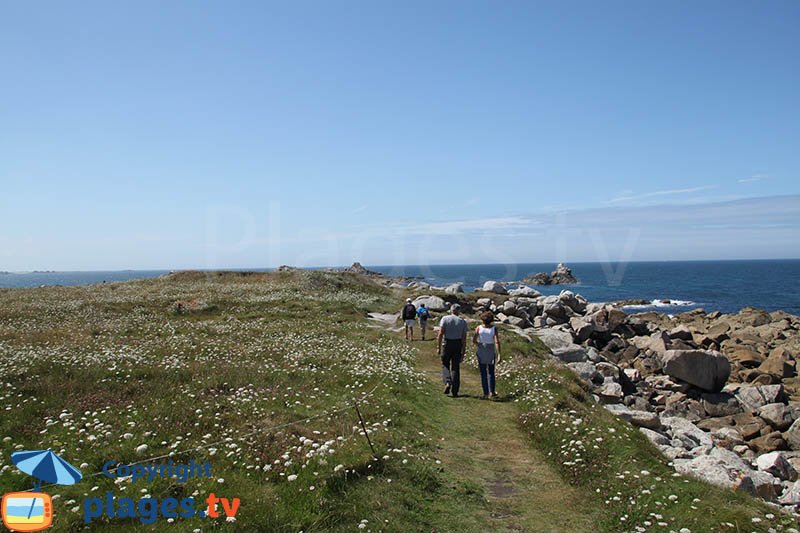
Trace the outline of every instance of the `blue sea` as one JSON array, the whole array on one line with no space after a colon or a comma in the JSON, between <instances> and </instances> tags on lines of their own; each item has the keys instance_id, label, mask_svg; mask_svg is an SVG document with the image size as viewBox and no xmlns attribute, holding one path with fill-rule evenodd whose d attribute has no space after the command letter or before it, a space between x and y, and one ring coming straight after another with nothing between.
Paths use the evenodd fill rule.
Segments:
<instances>
[{"instance_id":1,"label":"blue sea","mask_svg":"<svg viewBox=\"0 0 800 533\"><path fill-rule=\"evenodd\" d=\"M603 263L572 263L568 264L579 281L577 285L536 287L544 294L556 294L566 288L583 295L591 302L600 302L633 299L645 300L653 303L631 310L645 310L654 309L671 313L702 307L707 311L737 312L744 307L751 306L768 310L781 310L800 315L800 260L743 260L739 261L694 261ZM483 265L385 266L366 266L370 269L396 276L420 277L438 287L454 282L463 282L467 291L480 286L487 280L516 281L536 272L551 272L555 267L555 263ZM45 285L80 285L156 277L168 272L162 270L147 271L58 272L0 274L0 287L35 287ZM669 304L661 303L669 299Z\"/></svg>"},{"instance_id":2,"label":"blue sea","mask_svg":"<svg viewBox=\"0 0 800 533\"><path fill-rule=\"evenodd\" d=\"M654 303L638 309L675 313L700 307L708 311L737 312L744 307L750 306L768 310L781 310L800 315L800 260L742 260L738 261L696 261L601 263L571 263L567 265L580 282L576 285L546 286L535 287L544 294L556 294L566 288L582 295L593 302L639 299L651 302L658 300L671 300L670 304ZM535 272L553 272L556 263L533 264L412 266L398 267L367 267L374 270L393 275L420 276L432 284L441 286L456 281L464 283L466 291L481 286L486 280L515 281Z\"/></svg>"}]
</instances>

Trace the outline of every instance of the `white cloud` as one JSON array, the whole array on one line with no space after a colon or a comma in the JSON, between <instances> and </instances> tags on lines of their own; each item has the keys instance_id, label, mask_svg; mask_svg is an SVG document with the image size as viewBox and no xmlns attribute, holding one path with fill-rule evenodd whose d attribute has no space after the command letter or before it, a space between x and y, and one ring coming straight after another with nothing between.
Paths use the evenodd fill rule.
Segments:
<instances>
[{"instance_id":1,"label":"white cloud","mask_svg":"<svg viewBox=\"0 0 800 533\"><path fill-rule=\"evenodd\" d=\"M737 179L737 182L743 184L757 182L765 180L769 178L769 175L765 174L755 174L748 178Z\"/></svg>"},{"instance_id":2,"label":"white cloud","mask_svg":"<svg viewBox=\"0 0 800 533\"><path fill-rule=\"evenodd\" d=\"M605 203L610 204L628 202L660 197L667 196L685 194L708 190L716 188L716 185L706 185L697 187L678 189L663 190L635 195L628 195L616 197L606 201Z\"/></svg>"},{"instance_id":3,"label":"white cloud","mask_svg":"<svg viewBox=\"0 0 800 533\"><path fill-rule=\"evenodd\" d=\"M523 216L509 216L505 217L491 217L460 220L434 222L394 228L395 232L401 232L407 234L455 234L467 232L486 232L491 231L506 230L514 228L525 228L531 226L531 220Z\"/></svg>"}]
</instances>

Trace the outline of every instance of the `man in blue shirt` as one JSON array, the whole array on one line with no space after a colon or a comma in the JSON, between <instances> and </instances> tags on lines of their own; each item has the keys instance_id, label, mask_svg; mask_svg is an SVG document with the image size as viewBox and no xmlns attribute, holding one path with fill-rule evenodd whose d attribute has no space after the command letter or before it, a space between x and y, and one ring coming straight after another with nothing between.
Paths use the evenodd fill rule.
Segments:
<instances>
[{"instance_id":1,"label":"man in blue shirt","mask_svg":"<svg viewBox=\"0 0 800 533\"><path fill-rule=\"evenodd\" d=\"M419 307L416 312L421 332L422 340L424 341L426 336L427 324L428 319L430 318L430 314L424 303L421 303Z\"/></svg>"}]
</instances>

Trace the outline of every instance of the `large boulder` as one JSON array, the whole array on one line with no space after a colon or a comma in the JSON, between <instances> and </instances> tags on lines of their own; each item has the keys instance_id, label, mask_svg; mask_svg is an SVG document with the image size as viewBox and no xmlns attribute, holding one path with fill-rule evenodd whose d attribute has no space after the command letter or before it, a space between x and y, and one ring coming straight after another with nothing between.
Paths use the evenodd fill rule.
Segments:
<instances>
[{"instance_id":1,"label":"large boulder","mask_svg":"<svg viewBox=\"0 0 800 533\"><path fill-rule=\"evenodd\" d=\"M769 314L762 310L750 307L746 307L740 311L738 315L735 316L737 322L744 326L758 327L770 323L772 319Z\"/></svg>"},{"instance_id":2,"label":"large boulder","mask_svg":"<svg viewBox=\"0 0 800 533\"><path fill-rule=\"evenodd\" d=\"M782 483L780 479L767 472L757 471L751 471L749 474L753 482L756 496L765 500L772 502L776 500L781 493L783 489Z\"/></svg>"},{"instance_id":3,"label":"large boulder","mask_svg":"<svg viewBox=\"0 0 800 533\"><path fill-rule=\"evenodd\" d=\"M731 369L730 363L720 352L701 350L667 350L663 356L664 373L678 379L710 392L717 392L721 391L730 375Z\"/></svg>"},{"instance_id":4,"label":"large boulder","mask_svg":"<svg viewBox=\"0 0 800 533\"><path fill-rule=\"evenodd\" d=\"M796 363L788 351L781 347L771 350L770 356L759 365L759 370L766 374L769 374L781 379L793 377L796 373Z\"/></svg>"},{"instance_id":5,"label":"large boulder","mask_svg":"<svg viewBox=\"0 0 800 533\"><path fill-rule=\"evenodd\" d=\"M500 294L504 295L508 293L506 289L501 282L495 281L490 280L485 282L482 288L483 291L487 292L491 292L496 294Z\"/></svg>"},{"instance_id":6,"label":"large boulder","mask_svg":"<svg viewBox=\"0 0 800 533\"><path fill-rule=\"evenodd\" d=\"M585 312L587 304L587 301L579 295L575 295L572 291L564 290L559 295L559 301L564 305L568 307L576 313L581 314Z\"/></svg>"},{"instance_id":7,"label":"large boulder","mask_svg":"<svg viewBox=\"0 0 800 533\"><path fill-rule=\"evenodd\" d=\"M746 409L754 412L765 405L775 403L781 403L784 398L784 393L783 386L779 384L774 385L754 386L747 386L739 388L735 393L741 405Z\"/></svg>"},{"instance_id":8,"label":"large boulder","mask_svg":"<svg viewBox=\"0 0 800 533\"><path fill-rule=\"evenodd\" d=\"M728 333L730 330L730 325L724 321L713 323L704 334L709 338L716 343L719 344L723 341L729 338Z\"/></svg>"},{"instance_id":9,"label":"large boulder","mask_svg":"<svg viewBox=\"0 0 800 533\"><path fill-rule=\"evenodd\" d=\"M542 295L540 292L530 287L525 285L521 285L516 289L509 291L509 295L516 297L521 297L536 298Z\"/></svg>"},{"instance_id":10,"label":"large boulder","mask_svg":"<svg viewBox=\"0 0 800 533\"><path fill-rule=\"evenodd\" d=\"M691 330L683 324L680 324L669 331L669 337L672 339L678 339L686 341L693 341L693 336Z\"/></svg>"},{"instance_id":11,"label":"large boulder","mask_svg":"<svg viewBox=\"0 0 800 533\"><path fill-rule=\"evenodd\" d=\"M566 306L557 300L555 301L545 301L543 308L543 312L548 316L562 321L566 321L569 316Z\"/></svg>"},{"instance_id":12,"label":"large boulder","mask_svg":"<svg viewBox=\"0 0 800 533\"><path fill-rule=\"evenodd\" d=\"M725 392L718 393L705 393L701 395L701 402L704 409L709 416L714 417L719 417L733 415L742 411L741 407L735 395Z\"/></svg>"},{"instance_id":13,"label":"large boulder","mask_svg":"<svg viewBox=\"0 0 800 533\"><path fill-rule=\"evenodd\" d=\"M529 322L523 318L515 316L508 316L505 321L505 323L509 324L516 327L524 329L526 327L530 326Z\"/></svg>"},{"instance_id":14,"label":"large boulder","mask_svg":"<svg viewBox=\"0 0 800 533\"><path fill-rule=\"evenodd\" d=\"M464 291L463 284L461 283L453 283L445 288L445 293L450 294L454 294L463 293Z\"/></svg>"},{"instance_id":15,"label":"large boulder","mask_svg":"<svg viewBox=\"0 0 800 533\"><path fill-rule=\"evenodd\" d=\"M513 315L516 313L517 307L516 303L510 300L508 300L502 303L502 312L508 315Z\"/></svg>"},{"instance_id":16,"label":"large boulder","mask_svg":"<svg viewBox=\"0 0 800 533\"><path fill-rule=\"evenodd\" d=\"M797 479L798 473L785 457L783 453L778 451L773 451L757 457L756 462L758 470L766 472L782 480L793 481Z\"/></svg>"},{"instance_id":17,"label":"large boulder","mask_svg":"<svg viewBox=\"0 0 800 533\"><path fill-rule=\"evenodd\" d=\"M658 430L661 426L661 422L657 414L646 411L632 409L620 404L605 405L607 409L617 416L629 422L634 426L646 428L653 430Z\"/></svg>"},{"instance_id":18,"label":"large boulder","mask_svg":"<svg viewBox=\"0 0 800 533\"><path fill-rule=\"evenodd\" d=\"M603 383L596 391L600 399L604 403L617 403L621 402L624 395L624 393L621 385L610 380Z\"/></svg>"},{"instance_id":19,"label":"large boulder","mask_svg":"<svg viewBox=\"0 0 800 533\"><path fill-rule=\"evenodd\" d=\"M641 427L640 432L651 441L654 445L659 446L668 446L670 443L670 439L665 435L661 433L647 428Z\"/></svg>"},{"instance_id":20,"label":"large boulder","mask_svg":"<svg viewBox=\"0 0 800 533\"><path fill-rule=\"evenodd\" d=\"M731 360L746 368L753 368L758 366L763 362L764 358L759 352L745 347L737 347L731 351L729 356Z\"/></svg>"},{"instance_id":21,"label":"large boulder","mask_svg":"<svg viewBox=\"0 0 800 533\"><path fill-rule=\"evenodd\" d=\"M786 489L782 495L778 500L779 503L783 505L800 505L800 481L796 481Z\"/></svg>"},{"instance_id":22,"label":"large boulder","mask_svg":"<svg viewBox=\"0 0 800 533\"><path fill-rule=\"evenodd\" d=\"M630 343L643 351L648 350L657 354L662 355L670 348L672 342L669 336L666 332L660 331L648 336L637 336L630 339Z\"/></svg>"},{"instance_id":23,"label":"large boulder","mask_svg":"<svg viewBox=\"0 0 800 533\"><path fill-rule=\"evenodd\" d=\"M412 303L417 307L423 304L431 311L444 311L449 308L448 304L440 297L431 295L417 297Z\"/></svg>"},{"instance_id":24,"label":"large boulder","mask_svg":"<svg viewBox=\"0 0 800 533\"><path fill-rule=\"evenodd\" d=\"M780 431L788 429L794 421L795 417L791 409L786 405L782 403L771 403L763 406L758 409L757 414L774 428Z\"/></svg>"},{"instance_id":25,"label":"large boulder","mask_svg":"<svg viewBox=\"0 0 800 533\"><path fill-rule=\"evenodd\" d=\"M594 331L604 333L613 331L624 322L627 315L622 310L612 307L605 307L586 317L591 320Z\"/></svg>"},{"instance_id":26,"label":"large boulder","mask_svg":"<svg viewBox=\"0 0 800 533\"><path fill-rule=\"evenodd\" d=\"M800 451L800 418L793 423L790 427L783 435L784 439L792 450Z\"/></svg>"},{"instance_id":27,"label":"large boulder","mask_svg":"<svg viewBox=\"0 0 800 533\"><path fill-rule=\"evenodd\" d=\"M573 343L572 335L570 333L556 329L548 328L544 328L535 331L536 336L552 351L557 349L566 347L572 345Z\"/></svg>"},{"instance_id":28,"label":"large boulder","mask_svg":"<svg viewBox=\"0 0 800 533\"><path fill-rule=\"evenodd\" d=\"M552 350L554 356L563 362L568 363L586 362L589 359L585 349L581 346L576 344L571 344L567 346L558 348Z\"/></svg>"},{"instance_id":29,"label":"large boulder","mask_svg":"<svg viewBox=\"0 0 800 533\"><path fill-rule=\"evenodd\" d=\"M589 339L594 330L591 322L582 317L572 317L570 320L570 326L574 333L575 342L582 343Z\"/></svg>"},{"instance_id":30,"label":"large boulder","mask_svg":"<svg viewBox=\"0 0 800 533\"><path fill-rule=\"evenodd\" d=\"M667 429L669 434L675 439L679 440L686 449L692 449L699 446L703 446L709 448L713 448L713 442L709 434L702 430L698 426L682 417L661 417L661 422Z\"/></svg>"},{"instance_id":31,"label":"large boulder","mask_svg":"<svg viewBox=\"0 0 800 533\"><path fill-rule=\"evenodd\" d=\"M774 431L770 433L764 434L749 441L749 446L758 453L765 453L774 451L787 449L787 444L779 431Z\"/></svg>"},{"instance_id":32,"label":"large boulder","mask_svg":"<svg viewBox=\"0 0 800 533\"><path fill-rule=\"evenodd\" d=\"M588 361L586 362L576 362L568 363L567 366L579 377L585 381L590 382L594 381L598 377L598 373L594 364Z\"/></svg>"},{"instance_id":33,"label":"large boulder","mask_svg":"<svg viewBox=\"0 0 800 533\"><path fill-rule=\"evenodd\" d=\"M755 486L750 475L753 471L751 467L735 453L721 448L714 448L706 455L700 455L691 459L674 459L674 468L679 474L691 476L726 489L745 492L755 495Z\"/></svg>"}]
</instances>

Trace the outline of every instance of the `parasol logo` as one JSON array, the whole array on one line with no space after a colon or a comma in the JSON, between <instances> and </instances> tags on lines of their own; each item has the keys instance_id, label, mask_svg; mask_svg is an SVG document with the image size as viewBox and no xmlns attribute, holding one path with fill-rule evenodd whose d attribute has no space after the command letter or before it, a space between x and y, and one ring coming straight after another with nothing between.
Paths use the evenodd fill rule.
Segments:
<instances>
[{"instance_id":1,"label":"parasol logo","mask_svg":"<svg viewBox=\"0 0 800 533\"><path fill-rule=\"evenodd\" d=\"M11 531L28 532L44 530L50 527L53 521L53 509L51 496L40 491L42 483L66 485L71 485L81 480L82 476L79 470L74 467L50 450L16 451L11 456L12 461L18 469L34 478L32 491L6 493L3 497L0 506L0 513L6 527Z\"/></svg>"}]
</instances>

